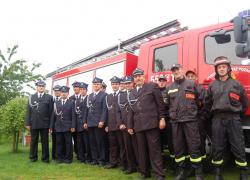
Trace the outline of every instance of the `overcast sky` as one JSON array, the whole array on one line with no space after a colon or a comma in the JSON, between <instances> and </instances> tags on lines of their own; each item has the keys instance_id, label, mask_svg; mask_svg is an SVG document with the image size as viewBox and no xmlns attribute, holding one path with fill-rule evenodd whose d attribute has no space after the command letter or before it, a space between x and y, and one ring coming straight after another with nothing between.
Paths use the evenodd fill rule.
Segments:
<instances>
[{"instance_id":1,"label":"overcast sky","mask_svg":"<svg viewBox=\"0 0 250 180\"><path fill-rule=\"evenodd\" d=\"M0 8L0 49L3 51L8 47L18 43L19 47L17 56L31 62L41 62L42 66L38 71L44 75L54 70L58 67L62 67L73 62L118 43L118 39L125 40L173 20L177 19L181 22L182 26L188 26L189 29L227 21L234 17L240 11L250 8L249 0L226 1L216 0L199 1L191 0L171 0L93 0L1 0Z\"/></svg>"}]
</instances>

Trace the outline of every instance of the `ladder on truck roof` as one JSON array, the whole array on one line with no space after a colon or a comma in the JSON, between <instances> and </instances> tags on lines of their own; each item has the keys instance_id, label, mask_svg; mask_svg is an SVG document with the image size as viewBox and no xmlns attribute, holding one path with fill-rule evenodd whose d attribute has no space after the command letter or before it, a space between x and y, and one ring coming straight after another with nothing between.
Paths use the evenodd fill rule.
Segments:
<instances>
[{"instance_id":1,"label":"ladder on truck roof","mask_svg":"<svg viewBox=\"0 0 250 180\"><path fill-rule=\"evenodd\" d=\"M117 55L117 53L120 53L125 51L133 53L137 50L138 50L141 44L160 38L166 36L187 30L187 27L181 27L180 23L176 20L169 22L160 26L145 32L141 34L124 41L121 42L117 45L106 49L91 55L87 57L70 64L64 67L58 69L48 74L47 73L47 77L51 77L56 74L59 73L64 72L77 67L87 64L102 60L112 56Z\"/></svg>"}]
</instances>

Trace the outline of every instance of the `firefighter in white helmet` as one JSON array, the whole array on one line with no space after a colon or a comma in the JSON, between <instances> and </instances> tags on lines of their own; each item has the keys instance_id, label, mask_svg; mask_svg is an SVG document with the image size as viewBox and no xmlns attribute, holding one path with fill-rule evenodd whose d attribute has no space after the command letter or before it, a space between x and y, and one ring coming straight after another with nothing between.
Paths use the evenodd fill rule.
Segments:
<instances>
[{"instance_id":1,"label":"firefighter in white helmet","mask_svg":"<svg viewBox=\"0 0 250 180\"><path fill-rule=\"evenodd\" d=\"M212 121L212 131L213 153L212 163L215 168L215 179L219 180L223 179L221 172L221 168L223 164L223 153L227 145L227 141L229 141L231 148L230 148L235 157L235 163L241 169L240 180L247 180L247 163L245 153L245 147L242 127L241 126L241 118L244 114L247 109L248 103L248 99L245 91L242 85L238 81L231 78L231 69L230 62L227 57L221 56L215 59L215 80L208 88L207 94L205 100L205 111L207 114L212 113L213 116Z\"/></svg>"}]
</instances>

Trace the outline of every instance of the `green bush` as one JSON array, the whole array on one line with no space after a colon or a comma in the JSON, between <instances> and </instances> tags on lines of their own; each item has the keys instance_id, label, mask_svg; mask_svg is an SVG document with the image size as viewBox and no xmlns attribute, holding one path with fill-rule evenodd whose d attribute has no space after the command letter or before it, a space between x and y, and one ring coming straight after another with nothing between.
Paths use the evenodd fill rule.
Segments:
<instances>
[{"instance_id":1,"label":"green bush","mask_svg":"<svg viewBox=\"0 0 250 180\"><path fill-rule=\"evenodd\" d=\"M0 111L0 130L1 134L10 135L11 135L13 140L12 143L12 152L17 152L18 148L19 136L22 131L23 131L24 127L24 123L26 115L27 103L27 98L23 97L19 98L15 98L6 103L5 105L1 106Z\"/></svg>"}]
</instances>

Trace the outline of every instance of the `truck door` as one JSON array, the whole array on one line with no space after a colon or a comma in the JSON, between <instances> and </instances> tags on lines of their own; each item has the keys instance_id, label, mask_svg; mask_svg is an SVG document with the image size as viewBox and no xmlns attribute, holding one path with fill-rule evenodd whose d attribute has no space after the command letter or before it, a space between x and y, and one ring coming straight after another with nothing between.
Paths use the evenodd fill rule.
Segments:
<instances>
[{"instance_id":1,"label":"truck door","mask_svg":"<svg viewBox=\"0 0 250 180\"><path fill-rule=\"evenodd\" d=\"M173 39L163 43L159 43L151 46L150 49L149 55L148 72L148 79L154 82L157 82L158 78L161 74L165 75L166 79L167 79L168 83L173 81L172 73L171 73L170 69L172 65L172 64L177 63L182 64L183 54L183 38L179 38L173 40Z\"/></svg>"}]
</instances>

